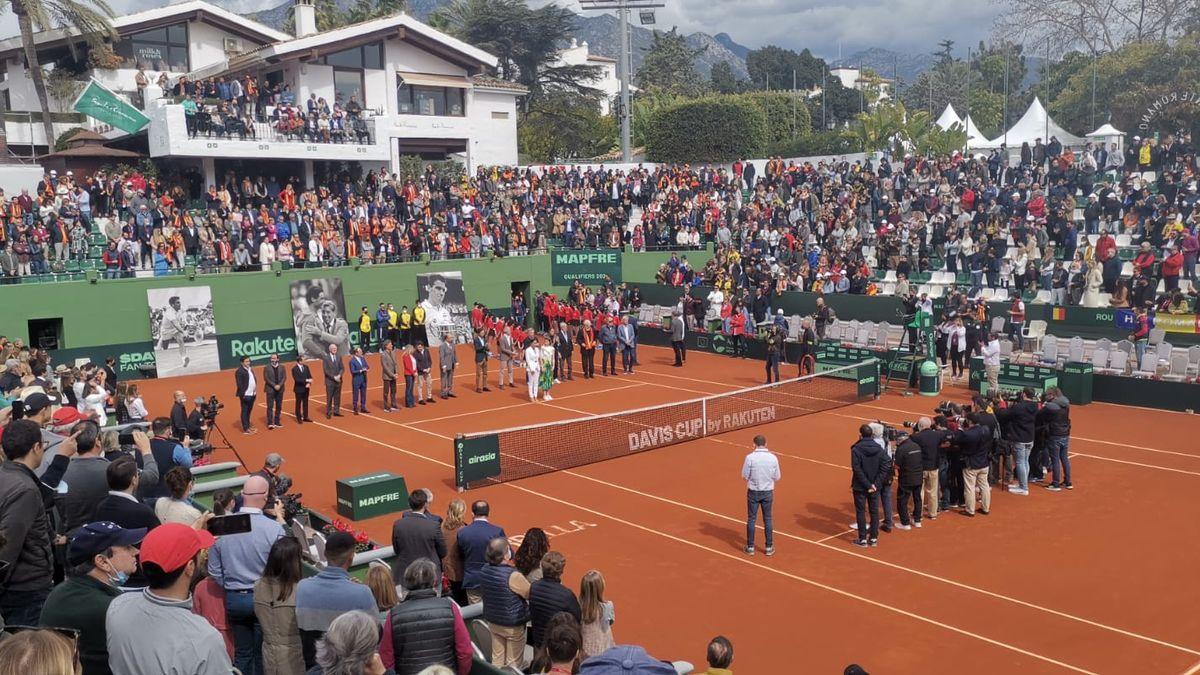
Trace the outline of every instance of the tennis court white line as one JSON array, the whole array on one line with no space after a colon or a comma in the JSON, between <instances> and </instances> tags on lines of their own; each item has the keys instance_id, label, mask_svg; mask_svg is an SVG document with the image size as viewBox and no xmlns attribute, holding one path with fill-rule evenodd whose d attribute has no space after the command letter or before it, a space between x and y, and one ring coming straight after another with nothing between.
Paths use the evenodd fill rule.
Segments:
<instances>
[{"instance_id":1,"label":"tennis court white line","mask_svg":"<svg viewBox=\"0 0 1200 675\"><path fill-rule=\"evenodd\" d=\"M1091 671L949 624L834 587L808 578L761 564L747 558L716 549L700 543L618 517L611 514L593 509L512 483L501 483L505 487L564 505L651 534L705 551L742 564L775 574L854 600L913 619L1029 657L1086 675L1099 675ZM394 445L322 423L313 422L319 426L446 467L453 469L453 465L402 448Z\"/></svg>"},{"instance_id":2,"label":"tennis court white line","mask_svg":"<svg viewBox=\"0 0 1200 675\"><path fill-rule=\"evenodd\" d=\"M847 529L837 533L815 541L818 543L823 543L829 541L833 539L841 538L848 534L856 532L856 529Z\"/></svg>"},{"instance_id":3,"label":"tennis court white line","mask_svg":"<svg viewBox=\"0 0 1200 675\"><path fill-rule=\"evenodd\" d=\"M1195 675L1200 672L1200 662L1199 661L1181 675Z\"/></svg>"}]
</instances>

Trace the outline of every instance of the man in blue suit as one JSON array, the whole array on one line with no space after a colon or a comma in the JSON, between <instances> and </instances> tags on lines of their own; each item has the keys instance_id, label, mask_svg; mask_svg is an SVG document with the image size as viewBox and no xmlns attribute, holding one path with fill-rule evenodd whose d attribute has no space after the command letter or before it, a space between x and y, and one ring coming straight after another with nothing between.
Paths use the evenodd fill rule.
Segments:
<instances>
[{"instance_id":1,"label":"man in blue suit","mask_svg":"<svg viewBox=\"0 0 1200 675\"><path fill-rule=\"evenodd\" d=\"M463 566L463 587L471 604L480 603L482 599L480 588L480 571L486 563L486 553L489 542L497 538L507 538L503 528L491 524L488 519L490 508L488 502L481 500L472 503L473 521L458 532L457 543Z\"/></svg>"},{"instance_id":2,"label":"man in blue suit","mask_svg":"<svg viewBox=\"0 0 1200 675\"><path fill-rule=\"evenodd\" d=\"M361 347L356 347L350 360L349 367L352 377L352 407L355 415L369 413L365 406L367 387L367 372L370 368L365 358Z\"/></svg>"}]
</instances>

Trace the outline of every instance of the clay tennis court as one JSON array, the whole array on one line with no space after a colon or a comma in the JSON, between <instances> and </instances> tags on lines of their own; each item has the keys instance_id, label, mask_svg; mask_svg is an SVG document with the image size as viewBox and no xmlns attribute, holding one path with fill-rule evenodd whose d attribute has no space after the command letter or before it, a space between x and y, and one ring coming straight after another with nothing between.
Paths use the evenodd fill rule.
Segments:
<instances>
[{"instance_id":1,"label":"clay tennis court","mask_svg":"<svg viewBox=\"0 0 1200 675\"><path fill-rule=\"evenodd\" d=\"M921 529L882 534L879 548L860 550L850 545L849 449L863 420L897 423L929 413L937 399L889 394L872 401L687 442L583 467L464 492L462 499L488 499L493 520L513 536L539 525L569 560L563 581L578 590L578 580L588 569L602 570L617 611L614 635L619 643L640 643L659 658L688 660L702 667L707 640L720 633L734 641L736 673L835 673L854 661L873 673L1200 673L1200 626L1195 575L1200 527L1194 495L1200 486L1200 419L1189 415L1100 404L1073 408L1073 491L1054 493L1033 487L1028 498L994 490L991 516L971 519L947 512ZM461 348L456 399L384 415L376 358L371 356L370 416L349 415L350 391L343 392L344 417L326 422L318 373L311 402L312 425L293 423L289 382L282 429L267 432L261 395L252 437L238 433L232 372L140 382L152 414L166 414L173 389L184 389L190 397L215 393L227 404L219 421L253 470L269 451L281 452L307 507L334 515L334 480L383 468L405 476L409 488L430 487L438 514L454 496L452 441L454 434L568 419L689 399L761 384L763 363L692 352L685 368L671 368L671 350L642 346L638 374L556 384L553 402L530 404L523 387L496 392L474 394L473 371L466 348ZM738 473L755 433L763 433L783 465L774 506L777 555L745 556L745 485ZM378 541L389 544L392 516L356 523ZM588 440L563 434L564 453ZM948 389L944 397L965 401L966 391ZM229 451L218 451L216 460L233 459Z\"/></svg>"}]
</instances>

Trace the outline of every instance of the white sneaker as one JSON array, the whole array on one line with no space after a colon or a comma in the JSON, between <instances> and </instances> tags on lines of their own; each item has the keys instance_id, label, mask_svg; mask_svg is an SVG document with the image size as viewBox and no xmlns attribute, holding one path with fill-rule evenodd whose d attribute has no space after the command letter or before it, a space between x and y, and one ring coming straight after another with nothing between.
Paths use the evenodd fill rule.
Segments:
<instances>
[{"instance_id":1,"label":"white sneaker","mask_svg":"<svg viewBox=\"0 0 1200 675\"><path fill-rule=\"evenodd\" d=\"M530 402L537 402L537 400L538 400L536 396L530 396Z\"/></svg>"},{"instance_id":2,"label":"white sneaker","mask_svg":"<svg viewBox=\"0 0 1200 675\"><path fill-rule=\"evenodd\" d=\"M544 395L544 400L547 401L552 401L553 397L548 393Z\"/></svg>"},{"instance_id":3,"label":"white sneaker","mask_svg":"<svg viewBox=\"0 0 1200 675\"><path fill-rule=\"evenodd\" d=\"M922 521L918 520L914 522L913 526L918 529L922 527Z\"/></svg>"},{"instance_id":4,"label":"white sneaker","mask_svg":"<svg viewBox=\"0 0 1200 675\"><path fill-rule=\"evenodd\" d=\"M556 377L553 381L554 384L561 384L561 380L560 380L557 378Z\"/></svg>"},{"instance_id":5,"label":"white sneaker","mask_svg":"<svg viewBox=\"0 0 1200 675\"><path fill-rule=\"evenodd\" d=\"M1029 495L1029 491L1026 489L1022 489L1018 487L1016 488L1010 488L1009 493L1014 495L1027 496Z\"/></svg>"},{"instance_id":6,"label":"white sneaker","mask_svg":"<svg viewBox=\"0 0 1200 675\"><path fill-rule=\"evenodd\" d=\"M894 526L896 529L903 530L911 530L913 526L902 524L897 524Z\"/></svg>"}]
</instances>

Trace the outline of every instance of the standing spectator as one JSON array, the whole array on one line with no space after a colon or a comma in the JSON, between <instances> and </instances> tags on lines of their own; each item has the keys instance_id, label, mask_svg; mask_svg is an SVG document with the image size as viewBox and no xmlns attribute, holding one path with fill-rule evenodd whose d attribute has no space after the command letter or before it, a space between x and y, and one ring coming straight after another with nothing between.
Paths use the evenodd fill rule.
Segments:
<instances>
[{"instance_id":1,"label":"standing spectator","mask_svg":"<svg viewBox=\"0 0 1200 675\"><path fill-rule=\"evenodd\" d=\"M998 379L1001 365L1000 346L999 341L994 333L988 332L981 350L988 389L985 393L990 394L1000 391Z\"/></svg>"},{"instance_id":2,"label":"standing spectator","mask_svg":"<svg viewBox=\"0 0 1200 675\"><path fill-rule=\"evenodd\" d=\"M320 643L315 659L315 666L308 671L308 675L385 675L386 669L380 655L381 627L374 614L362 611L351 611L341 615L330 624L329 629Z\"/></svg>"},{"instance_id":3,"label":"standing spectator","mask_svg":"<svg viewBox=\"0 0 1200 675\"><path fill-rule=\"evenodd\" d=\"M852 489L856 514L857 538L853 543L859 547L877 546L879 525L880 491L882 486L884 461L886 453L874 439L870 424L862 424L860 428L860 438L851 448ZM868 508L870 530L867 529Z\"/></svg>"},{"instance_id":4,"label":"standing spectator","mask_svg":"<svg viewBox=\"0 0 1200 675\"><path fill-rule=\"evenodd\" d=\"M616 375L616 355L618 343L618 339L617 332L608 317L601 316L599 320L601 323L599 330L598 337L602 350L602 375Z\"/></svg>"},{"instance_id":5,"label":"standing spectator","mask_svg":"<svg viewBox=\"0 0 1200 675\"><path fill-rule=\"evenodd\" d=\"M278 354L272 354L268 363L263 370L263 377L266 396L268 430L272 430L281 426L281 411L284 392L287 376L286 371L282 365Z\"/></svg>"},{"instance_id":6,"label":"standing spectator","mask_svg":"<svg viewBox=\"0 0 1200 675\"><path fill-rule=\"evenodd\" d=\"M377 617L376 603L369 588L351 579L349 573L356 547L355 537L351 533L337 532L329 536L326 545L327 566L316 575L299 581L296 592L296 615L302 643L305 663L307 667L316 662L317 643L338 617L358 609Z\"/></svg>"},{"instance_id":7,"label":"standing spectator","mask_svg":"<svg viewBox=\"0 0 1200 675\"><path fill-rule=\"evenodd\" d=\"M524 357L527 387L527 392L532 403L537 400L541 377L541 349L539 345L541 337L537 336L531 339L525 348L524 353Z\"/></svg>"},{"instance_id":8,"label":"standing spectator","mask_svg":"<svg viewBox=\"0 0 1200 675\"><path fill-rule=\"evenodd\" d=\"M417 675L429 666L438 665L448 668L458 675L467 675L472 669L473 646L458 606L448 598L440 597L435 587L440 580L435 563L423 558L411 562L402 575L404 587L407 591L404 600L389 611L384 623L380 651L384 665L395 670L396 675Z\"/></svg>"},{"instance_id":9,"label":"standing spectator","mask_svg":"<svg viewBox=\"0 0 1200 675\"><path fill-rule=\"evenodd\" d=\"M111 521L126 529L137 529L144 528L151 530L159 526L160 522L152 508L140 501L137 497L141 476L135 461L132 457L125 455L111 461L106 468L106 479L109 489L108 495L98 504L93 519L97 521Z\"/></svg>"},{"instance_id":10,"label":"standing spectator","mask_svg":"<svg viewBox=\"0 0 1200 675\"><path fill-rule=\"evenodd\" d=\"M150 465L143 456L143 471L139 478L139 496L143 498L153 498L168 495L167 487L157 477L168 473L172 468L181 467L190 468L193 462L190 450L182 443L176 440L173 424L169 418L158 417L151 424L151 432L154 436L148 441L156 470L152 473L147 470ZM188 442L189 438L185 433L183 440Z\"/></svg>"},{"instance_id":11,"label":"standing spectator","mask_svg":"<svg viewBox=\"0 0 1200 675\"><path fill-rule=\"evenodd\" d=\"M946 431L934 429L932 419L923 416L918 419L917 432L910 438L920 446L922 454L922 502L930 519L937 519L939 507L939 477L943 467L948 466L943 446L950 440Z\"/></svg>"},{"instance_id":12,"label":"standing spectator","mask_svg":"<svg viewBox=\"0 0 1200 675\"><path fill-rule=\"evenodd\" d=\"M400 602L396 584L392 577L391 569L385 564L373 561L368 567L365 583L371 591L376 604L380 621L385 620L388 612Z\"/></svg>"},{"instance_id":13,"label":"standing spectator","mask_svg":"<svg viewBox=\"0 0 1200 675\"><path fill-rule=\"evenodd\" d=\"M66 531L71 532L93 519L97 506L106 498L109 488L105 472L110 463L103 455L103 450L98 443L99 426L93 421L83 421L75 427L78 452L72 459L62 478L70 488L63 497L61 506ZM157 483L157 466L145 433L136 429L131 434L143 462L142 475L152 476Z\"/></svg>"},{"instance_id":14,"label":"standing spectator","mask_svg":"<svg viewBox=\"0 0 1200 675\"><path fill-rule=\"evenodd\" d=\"M417 373L417 366L412 345L405 345L401 358L401 363L405 384L405 390L404 395L406 408L411 408L415 407L414 393L414 386Z\"/></svg>"},{"instance_id":15,"label":"standing spectator","mask_svg":"<svg viewBox=\"0 0 1200 675\"><path fill-rule=\"evenodd\" d=\"M345 366L338 353L338 344L330 343L327 352L321 356L326 395L326 418L329 419L336 416L343 416L340 412L340 398L342 391L342 378Z\"/></svg>"},{"instance_id":16,"label":"standing spectator","mask_svg":"<svg viewBox=\"0 0 1200 675\"><path fill-rule=\"evenodd\" d=\"M826 304L823 297L816 298L815 323L815 328L818 341L824 341L826 331L833 319L832 310Z\"/></svg>"},{"instance_id":17,"label":"standing spectator","mask_svg":"<svg viewBox=\"0 0 1200 675\"><path fill-rule=\"evenodd\" d=\"M251 361L249 356L243 356L240 361L240 366L235 374L236 393L240 406L240 416L243 434L251 434L257 431L251 424L251 415L253 411L258 389L258 384L251 368Z\"/></svg>"},{"instance_id":18,"label":"standing spectator","mask_svg":"<svg viewBox=\"0 0 1200 675\"><path fill-rule=\"evenodd\" d=\"M581 625L583 640L583 651L586 656L596 656L615 645L611 627L615 621L615 610L613 602L604 600L606 583L600 571L590 570L581 579L579 599L581 607Z\"/></svg>"},{"instance_id":19,"label":"standing spectator","mask_svg":"<svg viewBox=\"0 0 1200 675\"><path fill-rule=\"evenodd\" d=\"M354 415L363 414L370 414L366 407L367 384L367 372L370 368L364 356L362 347L356 347L349 361L349 368L352 378L352 409Z\"/></svg>"},{"instance_id":20,"label":"standing spectator","mask_svg":"<svg viewBox=\"0 0 1200 675\"><path fill-rule=\"evenodd\" d=\"M497 340L498 355L500 364L498 389L502 389L506 386L515 386L514 371L514 360L519 359L512 334L512 326L505 325Z\"/></svg>"},{"instance_id":21,"label":"standing spectator","mask_svg":"<svg viewBox=\"0 0 1200 675\"><path fill-rule=\"evenodd\" d=\"M312 421L309 415L309 398L313 379L311 371L303 361L303 355L298 355L292 370L293 391L295 399L295 406L294 413L298 424Z\"/></svg>"},{"instance_id":22,"label":"standing spectator","mask_svg":"<svg viewBox=\"0 0 1200 675\"><path fill-rule=\"evenodd\" d=\"M435 403L432 393L432 357L424 342L417 342L413 356L416 370L416 393L419 404Z\"/></svg>"},{"instance_id":23,"label":"standing spectator","mask_svg":"<svg viewBox=\"0 0 1200 675\"><path fill-rule=\"evenodd\" d=\"M773 541L773 516L772 511L775 482L781 479L780 465L777 458L766 446L765 436L759 434L753 438L754 450L745 457L741 473L742 477L747 483L747 532L745 552L749 555L755 555L755 534L758 511L762 511L765 535L765 555L772 556L775 552Z\"/></svg>"},{"instance_id":24,"label":"standing spectator","mask_svg":"<svg viewBox=\"0 0 1200 675\"><path fill-rule=\"evenodd\" d=\"M83 670L87 675L100 675L111 673L105 630L105 615L112 600L121 594L120 588L137 567L137 546L147 534L145 529L126 530L110 522L94 522L82 526L73 537L67 551L68 578L51 592L41 612L40 625L56 628L69 628L79 631L78 648Z\"/></svg>"},{"instance_id":25,"label":"standing spectator","mask_svg":"<svg viewBox=\"0 0 1200 675\"><path fill-rule=\"evenodd\" d=\"M582 372L585 379L594 379L594 361L597 339L590 320L585 319L577 335L577 340L580 347Z\"/></svg>"},{"instance_id":26,"label":"standing spectator","mask_svg":"<svg viewBox=\"0 0 1200 675\"><path fill-rule=\"evenodd\" d=\"M675 361L672 365L676 367L682 367L686 361L685 328L685 324L680 312L677 310L672 312L671 329L671 343ZM778 380L778 375L776 372L776 377Z\"/></svg>"},{"instance_id":27,"label":"standing spectator","mask_svg":"<svg viewBox=\"0 0 1200 675\"><path fill-rule=\"evenodd\" d=\"M485 553L485 564L478 570L479 588L484 603L483 616L488 623L493 636L491 662L496 667L522 667L526 642L526 624L529 619L528 601L530 586L528 579L509 563L512 553L506 538L495 538L488 543Z\"/></svg>"},{"instance_id":28,"label":"standing spectator","mask_svg":"<svg viewBox=\"0 0 1200 675\"><path fill-rule=\"evenodd\" d=\"M110 666L113 672L125 675L161 675L166 672L184 675L228 675L232 669L221 634L202 618L192 613L191 583L199 571L198 553L213 546L214 538L207 532L172 522L147 534L140 548L141 567L149 586L141 592L126 593L112 600L107 611L105 623Z\"/></svg>"},{"instance_id":29,"label":"standing spectator","mask_svg":"<svg viewBox=\"0 0 1200 675\"><path fill-rule=\"evenodd\" d=\"M535 648L544 645L545 629L553 616L561 612L569 613L577 621L581 621L581 609L577 598L572 590L562 584L562 576L566 563L566 557L558 551L548 551L540 560L541 578L531 583L529 594L529 611L531 623L529 641Z\"/></svg>"},{"instance_id":30,"label":"standing spectator","mask_svg":"<svg viewBox=\"0 0 1200 675\"><path fill-rule=\"evenodd\" d=\"M897 508L900 522L896 527L902 530L922 527L921 519L922 515L921 490L923 479L923 458L921 446L906 433L896 447L894 461L897 471ZM910 497L912 501L911 520L908 506Z\"/></svg>"},{"instance_id":31,"label":"standing spectator","mask_svg":"<svg viewBox=\"0 0 1200 675\"><path fill-rule=\"evenodd\" d=\"M710 640L707 650L706 658L709 668L701 675L734 675L730 667L733 661L733 648L731 643L726 637L719 635Z\"/></svg>"},{"instance_id":32,"label":"standing spectator","mask_svg":"<svg viewBox=\"0 0 1200 675\"><path fill-rule=\"evenodd\" d=\"M26 673L37 673L49 675L78 675L81 667L78 650L78 641L55 629L42 629L30 628L18 631L14 629L13 634L0 642L0 666L4 675L16 675Z\"/></svg>"},{"instance_id":33,"label":"standing spectator","mask_svg":"<svg viewBox=\"0 0 1200 675\"><path fill-rule=\"evenodd\" d=\"M1034 444L1036 421L1038 407L1033 401L1034 392L1032 388L1026 387L1020 391L1018 401L1002 409L997 410L996 415L1004 430L1005 440L1012 443L1015 462L1015 480L1007 486L1011 495L1028 495L1029 469L1029 459ZM1003 480L1004 476L996 477Z\"/></svg>"},{"instance_id":34,"label":"standing spectator","mask_svg":"<svg viewBox=\"0 0 1200 675\"><path fill-rule=\"evenodd\" d=\"M208 573L226 593L227 621L234 636L235 648L235 664L244 675L263 674L262 657L262 633L254 612L253 586L261 577L273 544L285 534L282 525L262 513L269 494L269 484L263 476L253 475L243 484L243 506L238 512L250 514L251 532L222 536L210 550L208 562Z\"/></svg>"},{"instance_id":35,"label":"standing spectator","mask_svg":"<svg viewBox=\"0 0 1200 675\"><path fill-rule=\"evenodd\" d=\"M380 354L381 377L383 389L383 412L391 412L398 408L396 401L396 388L397 366L394 343L391 339L384 341Z\"/></svg>"},{"instance_id":36,"label":"standing spectator","mask_svg":"<svg viewBox=\"0 0 1200 675\"><path fill-rule=\"evenodd\" d=\"M1046 488L1051 491L1059 491L1064 488L1069 490L1073 488L1069 455L1069 444L1071 428L1069 405L1069 400L1056 387L1050 387L1043 395L1044 404L1038 415L1038 423L1046 429L1049 463L1052 473L1052 482Z\"/></svg>"},{"instance_id":37,"label":"standing spectator","mask_svg":"<svg viewBox=\"0 0 1200 675\"><path fill-rule=\"evenodd\" d=\"M1008 310L1009 316L1009 338L1018 349L1023 349L1023 331L1026 315L1026 311L1025 304L1019 293L1013 292L1012 301Z\"/></svg>"},{"instance_id":38,"label":"standing spectator","mask_svg":"<svg viewBox=\"0 0 1200 675\"><path fill-rule=\"evenodd\" d=\"M471 604L483 601L479 587L480 583L479 574L486 561L485 556L489 543L495 539L507 537L503 528L494 525L489 522L490 507L487 501L480 500L473 503L471 509L473 518L471 523L460 530L457 537L457 543L463 565L463 587Z\"/></svg>"},{"instance_id":39,"label":"standing spectator","mask_svg":"<svg viewBox=\"0 0 1200 675\"><path fill-rule=\"evenodd\" d=\"M441 561L443 574L449 583L451 597L461 606L468 604L467 596L463 588L463 562L461 552L458 546L458 535L464 524L463 520L466 509L465 501L458 499L454 499L448 504L446 516L441 523L441 530L446 546L447 552Z\"/></svg>"},{"instance_id":40,"label":"standing spectator","mask_svg":"<svg viewBox=\"0 0 1200 675\"><path fill-rule=\"evenodd\" d=\"M449 332L445 332L439 348L439 368L441 377L440 384L440 395L442 399L455 398L453 387L454 371L457 364L457 355Z\"/></svg>"},{"instance_id":41,"label":"standing spectator","mask_svg":"<svg viewBox=\"0 0 1200 675\"><path fill-rule=\"evenodd\" d=\"M574 340L570 328L566 322L560 322L554 341L554 345L557 358L555 363L556 367L556 380L560 381L573 380L573 366Z\"/></svg>"},{"instance_id":42,"label":"standing spectator","mask_svg":"<svg viewBox=\"0 0 1200 675\"><path fill-rule=\"evenodd\" d=\"M395 555L393 566L393 575L396 582L402 584L405 571L414 560L425 559L434 563L440 578L441 570L441 561L447 554L447 547L440 524L427 510L428 493L423 489L415 489L409 495L409 510L394 522L392 530L392 544Z\"/></svg>"},{"instance_id":43,"label":"standing spectator","mask_svg":"<svg viewBox=\"0 0 1200 675\"><path fill-rule=\"evenodd\" d=\"M479 393L491 391L488 386L488 366L489 348L487 338L482 328L475 330L472 345L473 343L476 378L476 392Z\"/></svg>"},{"instance_id":44,"label":"standing spectator","mask_svg":"<svg viewBox=\"0 0 1200 675\"><path fill-rule=\"evenodd\" d=\"M301 642L296 613L296 587L302 577L301 550L298 540L293 537L282 537L273 544L261 577L255 584L253 592L255 615L262 628L263 640L263 663L266 675L301 675L305 672Z\"/></svg>"},{"instance_id":45,"label":"standing spectator","mask_svg":"<svg viewBox=\"0 0 1200 675\"><path fill-rule=\"evenodd\" d=\"M629 323L628 317L621 317L617 330L617 337L621 352L622 372L626 374L633 374L633 346L635 338L635 332L633 327Z\"/></svg>"},{"instance_id":46,"label":"standing spectator","mask_svg":"<svg viewBox=\"0 0 1200 675\"><path fill-rule=\"evenodd\" d=\"M372 318L366 306L362 306L359 321L359 330L360 336L359 343L360 349L369 350L372 331Z\"/></svg>"},{"instance_id":47,"label":"standing spectator","mask_svg":"<svg viewBox=\"0 0 1200 675\"><path fill-rule=\"evenodd\" d=\"M560 612L552 617L546 626L544 639L535 652L535 656L530 668L530 672L541 673L575 673L582 656L583 638L579 622L568 613Z\"/></svg>"}]
</instances>

